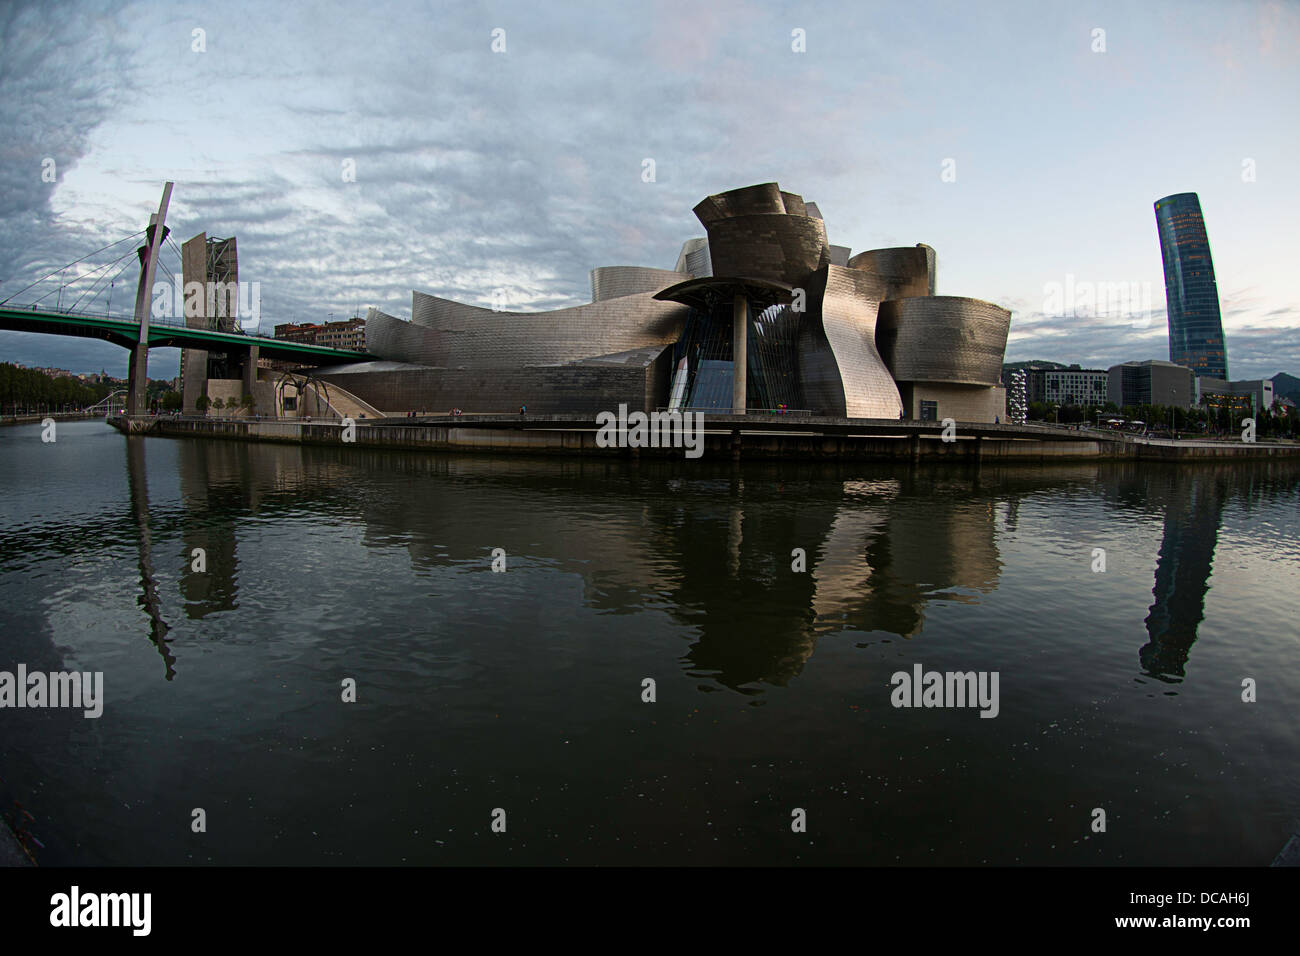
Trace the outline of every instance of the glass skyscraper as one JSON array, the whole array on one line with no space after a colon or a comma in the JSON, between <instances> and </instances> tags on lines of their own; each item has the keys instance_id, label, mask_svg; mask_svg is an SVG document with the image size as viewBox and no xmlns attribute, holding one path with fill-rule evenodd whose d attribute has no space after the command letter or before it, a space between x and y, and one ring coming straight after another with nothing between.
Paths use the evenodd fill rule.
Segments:
<instances>
[{"instance_id":1,"label":"glass skyscraper","mask_svg":"<svg viewBox=\"0 0 1300 956\"><path fill-rule=\"evenodd\" d=\"M1170 362L1193 369L1195 375L1228 380L1226 350L1217 287L1205 225L1198 197L1194 192L1166 196L1155 203L1166 285Z\"/></svg>"}]
</instances>

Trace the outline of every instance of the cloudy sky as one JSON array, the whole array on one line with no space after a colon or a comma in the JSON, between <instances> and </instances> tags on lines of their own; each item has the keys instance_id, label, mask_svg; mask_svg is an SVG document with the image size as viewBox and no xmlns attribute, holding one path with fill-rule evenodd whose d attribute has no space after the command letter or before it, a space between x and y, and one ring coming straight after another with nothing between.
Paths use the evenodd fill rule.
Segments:
<instances>
[{"instance_id":1,"label":"cloudy sky","mask_svg":"<svg viewBox=\"0 0 1300 956\"><path fill-rule=\"evenodd\" d=\"M704 231L689 210L707 194L770 180L819 204L833 242L856 250L924 242L937 249L939 293L990 299L1014 311L1007 359L1043 358L1103 367L1127 359L1168 358L1162 269L1152 202L1174 192L1199 192L1211 239L1233 378L1300 372L1300 121L1300 5L1293 2L846 2L446 3L67 3L5 1L0 17L0 299L87 252L142 229L167 179L177 183L167 220L178 243L197 233L238 237L240 279L261 282L262 324L340 318L371 306L409 316L411 288L487 306L498 287L512 310L552 309L589 300L588 269L608 263L673 267L681 242ZM106 343L0 331L0 360L125 373L127 352ZM1137 293L1101 314L1087 294L1103 286ZM155 351L150 375L172 378L179 353ZM113 288L113 311L124 308L134 286L129 269Z\"/></svg>"}]
</instances>

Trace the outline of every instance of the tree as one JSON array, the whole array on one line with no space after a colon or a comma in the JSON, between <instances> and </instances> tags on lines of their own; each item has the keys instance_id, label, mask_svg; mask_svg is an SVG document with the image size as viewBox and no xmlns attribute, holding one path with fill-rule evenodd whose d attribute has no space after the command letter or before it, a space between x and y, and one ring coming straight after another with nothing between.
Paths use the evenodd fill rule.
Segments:
<instances>
[{"instance_id":1,"label":"tree","mask_svg":"<svg viewBox=\"0 0 1300 956\"><path fill-rule=\"evenodd\" d=\"M225 401L220 397L216 397L212 402L212 406L214 409L219 411L225 409Z\"/></svg>"},{"instance_id":2,"label":"tree","mask_svg":"<svg viewBox=\"0 0 1300 956\"><path fill-rule=\"evenodd\" d=\"M197 410L205 415L211 404L209 398L205 395L200 395L196 400L195 405Z\"/></svg>"},{"instance_id":3,"label":"tree","mask_svg":"<svg viewBox=\"0 0 1300 956\"><path fill-rule=\"evenodd\" d=\"M254 397L250 394L244 394L240 400L240 406L245 412L250 414L256 405Z\"/></svg>"}]
</instances>

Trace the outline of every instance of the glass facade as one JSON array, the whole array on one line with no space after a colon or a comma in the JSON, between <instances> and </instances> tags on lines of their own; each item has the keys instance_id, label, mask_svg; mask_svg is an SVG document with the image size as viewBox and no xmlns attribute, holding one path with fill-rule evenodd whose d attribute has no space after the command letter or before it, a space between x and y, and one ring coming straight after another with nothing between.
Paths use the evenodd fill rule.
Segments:
<instances>
[{"instance_id":1,"label":"glass facade","mask_svg":"<svg viewBox=\"0 0 1300 956\"><path fill-rule=\"evenodd\" d=\"M781 304L759 309L751 301L748 306L746 408L773 409L783 405L792 410L803 407L797 362L797 339L801 314ZM688 409L729 409L732 401L733 359L732 301L724 298L708 310L692 307L673 355L674 369L684 358L687 362L685 400L682 407Z\"/></svg>"},{"instance_id":2,"label":"glass facade","mask_svg":"<svg viewBox=\"0 0 1300 956\"><path fill-rule=\"evenodd\" d=\"M747 408L776 409L783 406L791 410L805 407L799 382L797 359L797 340L801 315L785 305L773 305L756 314L754 305L750 302L749 311L748 345Z\"/></svg>"},{"instance_id":3,"label":"glass facade","mask_svg":"<svg viewBox=\"0 0 1300 956\"><path fill-rule=\"evenodd\" d=\"M1196 375L1228 379L1226 350L1217 287L1205 225L1198 197L1194 192L1168 196L1156 202L1155 207L1164 268L1168 314L1168 327L1171 362L1194 370Z\"/></svg>"},{"instance_id":4,"label":"glass facade","mask_svg":"<svg viewBox=\"0 0 1300 956\"><path fill-rule=\"evenodd\" d=\"M729 410L732 403L733 379L733 362L705 359L700 362L685 408L698 410L711 409Z\"/></svg>"}]
</instances>

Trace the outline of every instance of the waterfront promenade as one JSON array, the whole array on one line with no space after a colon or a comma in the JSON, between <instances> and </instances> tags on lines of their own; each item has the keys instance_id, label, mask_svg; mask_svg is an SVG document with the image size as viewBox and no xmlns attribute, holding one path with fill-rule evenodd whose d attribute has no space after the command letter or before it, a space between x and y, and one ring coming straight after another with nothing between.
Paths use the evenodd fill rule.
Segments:
<instances>
[{"instance_id":1,"label":"waterfront promenade","mask_svg":"<svg viewBox=\"0 0 1300 956\"><path fill-rule=\"evenodd\" d=\"M1036 425L957 423L946 439L941 423L803 416L720 415L704 417L704 457L742 459L863 460L1018 460L1025 461L1118 459L1135 460L1237 460L1300 457L1300 444L1292 443L1154 439L1107 431ZM119 430L148 435L323 445L350 444L365 447L551 455L682 457L681 447L598 447L596 421L590 417L551 415L503 415L466 418L443 416L356 421L350 431L340 422L165 417L109 420Z\"/></svg>"}]
</instances>

